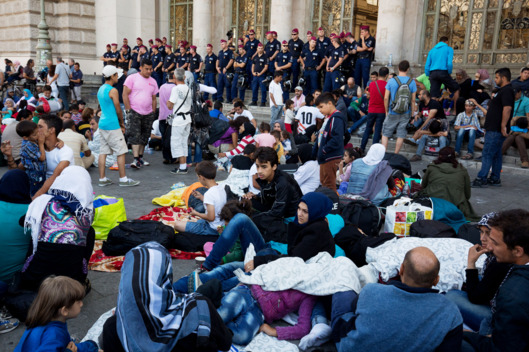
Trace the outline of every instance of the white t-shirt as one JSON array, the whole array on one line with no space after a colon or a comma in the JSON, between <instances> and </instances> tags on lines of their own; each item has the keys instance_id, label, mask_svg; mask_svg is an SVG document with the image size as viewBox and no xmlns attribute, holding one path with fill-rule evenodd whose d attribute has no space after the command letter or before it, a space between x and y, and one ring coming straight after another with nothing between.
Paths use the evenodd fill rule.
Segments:
<instances>
[{"instance_id":1,"label":"white t-shirt","mask_svg":"<svg viewBox=\"0 0 529 352\"><path fill-rule=\"evenodd\" d=\"M251 168L249 172L249 192L254 193L252 194L258 195L260 192L260 190L255 188L253 185L253 177L257 172L257 167L255 163L254 163Z\"/></svg>"},{"instance_id":2,"label":"white t-shirt","mask_svg":"<svg viewBox=\"0 0 529 352\"><path fill-rule=\"evenodd\" d=\"M285 124L291 124L294 118L295 118L295 114L293 110L287 109L285 112Z\"/></svg>"},{"instance_id":3,"label":"white t-shirt","mask_svg":"<svg viewBox=\"0 0 529 352\"><path fill-rule=\"evenodd\" d=\"M153 123L151 133L152 134L159 137L162 137L159 127L159 120L155 120Z\"/></svg>"},{"instance_id":4,"label":"white t-shirt","mask_svg":"<svg viewBox=\"0 0 529 352\"><path fill-rule=\"evenodd\" d=\"M174 104L173 109L173 113L182 112L180 113L190 112L192 105L192 93L187 85L183 84L179 84L172 88L172 89L169 101ZM172 126L183 126L187 125L191 123L191 116L192 115L188 114L184 116L179 115L175 115L174 120L173 118ZM181 108L177 111L180 105L184 102ZM187 93L187 98L185 97Z\"/></svg>"},{"instance_id":5,"label":"white t-shirt","mask_svg":"<svg viewBox=\"0 0 529 352\"><path fill-rule=\"evenodd\" d=\"M279 84L274 81L272 81L269 86L269 91L270 97L273 95L276 104L279 105L283 105L283 98L282 96L283 92L280 84ZM269 98L270 102L270 107L273 107L274 105L271 98Z\"/></svg>"},{"instance_id":6,"label":"white t-shirt","mask_svg":"<svg viewBox=\"0 0 529 352\"><path fill-rule=\"evenodd\" d=\"M242 110L244 111L240 114L236 113L234 115L234 120L241 116L247 117L250 121L254 120L254 118L250 111L248 110Z\"/></svg>"},{"instance_id":7,"label":"white t-shirt","mask_svg":"<svg viewBox=\"0 0 529 352\"><path fill-rule=\"evenodd\" d=\"M55 169L61 161L69 161L70 165L74 165L74 161L73 152L71 148L65 145L62 149L56 148L50 151L46 151L46 159L47 167L46 178L51 177Z\"/></svg>"},{"instance_id":8,"label":"white t-shirt","mask_svg":"<svg viewBox=\"0 0 529 352\"><path fill-rule=\"evenodd\" d=\"M320 185L320 167L317 161L310 160L306 162L306 163L299 167L297 171L293 175L304 195L308 193L316 190Z\"/></svg>"},{"instance_id":9,"label":"white t-shirt","mask_svg":"<svg viewBox=\"0 0 529 352\"><path fill-rule=\"evenodd\" d=\"M318 108L310 106L302 106L298 111L295 117L295 119L299 121L298 126L298 130L297 128L298 133L304 134L306 129L311 126L316 124L316 119L324 119L324 117L321 113Z\"/></svg>"},{"instance_id":10,"label":"white t-shirt","mask_svg":"<svg viewBox=\"0 0 529 352\"><path fill-rule=\"evenodd\" d=\"M206 210L206 216L208 213L207 204L213 205L215 209L215 219L208 224L215 230L217 230L217 227L224 225L223 221L220 219L219 215L223 207L227 201L226 190L225 192L224 186L217 185L208 189L204 195L204 201L203 199L204 206Z\"/></svg>"}]
</instances>

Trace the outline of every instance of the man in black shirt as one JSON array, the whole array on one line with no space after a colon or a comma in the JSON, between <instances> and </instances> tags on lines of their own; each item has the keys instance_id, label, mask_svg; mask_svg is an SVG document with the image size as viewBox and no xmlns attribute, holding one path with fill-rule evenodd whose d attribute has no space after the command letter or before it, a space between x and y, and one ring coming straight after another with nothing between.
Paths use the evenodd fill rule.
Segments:
<instances>
[{"instance_id":1,"label":"man in black shirt","mask_svg":"<svg viewBox=\"0 0 529 352\"><path fill-rule=\"evenodd\" d=\"M162 73L163 59L160 52L159 53L158 46L153 44L152 49L153 51L151 60L152 62L153 71L151 75L151 77L155 79L159 88L162 84L162 81L163 77Z\"/></svg>"},{"instance_id":2,"label":"man in black shirt","mask_svg":"<svg viewBox=\"0 0 529 352\"><path fill-rule=\"evenodd\" d=\"M244 101L245 96L245 92L246 86L239 86L238 81L240 77L245 77L247 80L246 71L246 66L248 65L249 59L245 49L245 45L239 45L239 54L235 60L234 65L235 73L231 88L232 92L232 98L236 98L239 95L240 100ZM239 94L236 94L238 90Z\"/></svg>"},{"instance_id":3,"label":"man in black shirt","mask_svg":"<svg viewBox=\"0 0 529 352\"><path fill-rule=\"evenodd\" d=\"M136 41L137 45L132 49L131 54L131 58L129 68L133 68L137 70L139 70L140 65L139 64L138 58L141 46L143 46L143 43L142 38L138 37Z\"/></svg>"},{"instance_id":4,"label":"man in black shirt","mask_svg":"<svg viewBox=\"0 0 529 352\"><path fill-rule=\"evenodd\" d=\"M197 81L198 77L199 74L202 68L203 64L201 56L196 52L197 47L193 45L189 48L190 53L188 57L189 63L189 71L193 73L195 81Z\"/></svg>"},{"instance_id":5,"label":"man in black shirt","mask_svg":"<svg viewBox=\"0 0 529 352\"><path fill-rule=\"evenodd\" d=\"M292 89L298 85L298 81L300 72L300 56L302 52L304 44L302 40L299 37L299 31L296 27L292 30L291 37L293 37L289 40L288 45L290 52L292 56Z\"/></svg>"},{"instance_id":6,"label":"man in black shirt","mask_svg":"<svg viewBox=\"0 0 529 352\"><path fill-rule=\"evenodd\" d=\"M412 117L411 123L418 129L412 138L404 141L408 144L408 142L416 143L421 136L420 130L426 130L429 123L431 119L435 118L442 119L447 118L441 105L437 100L431 99L431 95L429 91L424 89L419 92L418 98L420 102L419 105L418 113L413 119Z\"/></svg>"},{"instance_id":7,"label":"man in black shirt","mask_svg":"<svg viewBox=\"0 0 529 352\"><path fill-rule=\"evenodd\" d=\"M370 35L369 30L369 26L361 26L360 37L357 48L357 60L355 70L355 82L362 87L366 88L369 77L369 73L371 65L372 60L374 55L373 51L374 51L376 42L374 37Z\"/></svg>"},{"instance_id":8,"label":"man in black shirt","mask_svg":"<svg viewBox=\"0 0 529 352\"><path fill-rule=\"evenodd\" d=\"M175 67L175 57L173 53L172 52L172 46L170 45L165 45L166 56L165 57L163 61L162 74L163 72L163 83L167 83L168 79L168 73L174 71Z\"/></svg>"},{"instance_id":9,"label":"man in black shirt","mask_svg":"<svg viewBox=\"0 0 529 352\"><path fill-rule=\"evenodd\" d=\"M212 44L207 44L206 49L207 53L204 59L204 72L205 74L204 83L206 86L213 87L217 88L216 79L216 68L217 56L213 52L213 48ZM208 100L209 94L204 92L204 99ZM216 101L217 96L215 93L212 97L213 100Z\"/></svg>"},{"instance_id":10,"label":"man in black shirt","mask_svg":"<svg viewBox=\"0 0 529 352\"><path fill-rule=\"evenodd\" d=\"M502 145L510 130L510 121L512 117L515 98L515 94L512 85L510 84L511 76L510 68L500 68L495 73L495 82L500 88L498 92L490 102L487 112L484 128L486 130L485 139L482 156L482 166L476 178L472 183L472 187L479 188L485 187L489 185L494 186L501 186L502 152ZM491 167L492 171L488 180L487 177Z\"/></svg>"}]
</instances>

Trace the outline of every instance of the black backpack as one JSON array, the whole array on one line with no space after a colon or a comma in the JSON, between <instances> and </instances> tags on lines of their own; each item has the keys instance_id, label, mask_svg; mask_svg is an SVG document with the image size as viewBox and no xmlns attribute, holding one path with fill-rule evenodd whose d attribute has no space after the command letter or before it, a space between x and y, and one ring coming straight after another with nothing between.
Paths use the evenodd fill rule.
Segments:
<instances>
[{"instance_id":1,"label":"black backpack","mask_svg":"<svg viewBox=\"0 0 529 352\"><path fill-rule=\"evenodd\" d=\"M412 175L412 170L410 161L405 157L404 156L399 154L390 153L386 152L383 160L387 160L392 169L401 171L405 174L410 175Z\"/></svg>"},{"instance_id":2,"label":"black backpack","mask_svg":"<svg viewBox=\"0 0 529 352\"><path fill-rule=\"evenodd\" d=\"M379 232L382 224L382 215L380 209L368 200L355 200L353 199L344 206L341 213L346 225L352 224L361 229L366 235L374 237L379 236Z\"/></svg>"},{"instance_id":3,"label":"black backpack","mask_svg":"<svg viewBox=\"0 0 529 352\"><path fill-rule=\"evenodd\" d=\"M209 114L209 111L201 94L200 93L200 89L198 83L193 83L191 86L192 100L192 104L191 111L192 115L193 127L197 129L206 128L210 126L212 122L212 119Z\"/></svg>"},{"instance_id":4,"label":"black backpack","mask_svg":"<svg viewBox=\"0 0 529 352\"><path fill-rule=\"evenodd\" d=\"M410 236L414 237L427 238L453 238L457 237L454 229L450 226L440 221L434 220L419 220L411 224L410 231Z\"/></svg>"},{"instance_id":5,"label":"black backpack","mask_svg":"<svg viewBox=\"0 0 529 352\"><path fill-rule=\"evenodd\" d=\"M475 223L473 224L468 223L461 226L458 231L457 237L461 239L467 240L473 244L481 244L480 233L480 231Z\"/></svg>"},{"instance_id":6,"label":"black backpack","mask_svg":"<svg viewBox=\"0 0 529 352\"><path fill-rule=\"evenodd\" d=\"M150 241L154 241L159 243L168 249L172 248L175 232L173 228L160 222L151 220L133 220L122 222L109 232L107 240L103 242L102 249L103 253L108 256L118 256L125 255L131 249L139 245Z\"/></svg>"},{"instance_id":7,"label":"black backpack","mask_svg":"<svg viewBox=\"0 0 529 352\"><path fill-rule=\"evenodd\" d=\"M320 186L315 191L315 192L321 193L325 195L332 201L333 205L333 207L330 213L331 214L339 214L340 212L340 200L336 192L326 187Z\"/></svg>"}]
</instances>

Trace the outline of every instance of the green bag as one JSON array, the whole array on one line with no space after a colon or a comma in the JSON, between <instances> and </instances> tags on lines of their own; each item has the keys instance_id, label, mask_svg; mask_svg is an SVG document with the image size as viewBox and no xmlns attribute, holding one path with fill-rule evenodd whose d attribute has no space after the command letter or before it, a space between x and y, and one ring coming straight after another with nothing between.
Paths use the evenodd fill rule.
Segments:
<instances>
[{"instance_id":1,"label":"green bag","mask_svg":"<svg viewBox=\"0 0 529 352\"><path fill-rule=\"evenodd\" d=\"M95 208L95 212L94 219L92 226L95 231L95 236L96 240L106 240L109 232L121 222L126 221L127 217L125 208L123 198L119 198L102 195L95 197L95 200L100 199L115 199L119 200L116 203L105 205Z\"/></svg>"}]
</instances>

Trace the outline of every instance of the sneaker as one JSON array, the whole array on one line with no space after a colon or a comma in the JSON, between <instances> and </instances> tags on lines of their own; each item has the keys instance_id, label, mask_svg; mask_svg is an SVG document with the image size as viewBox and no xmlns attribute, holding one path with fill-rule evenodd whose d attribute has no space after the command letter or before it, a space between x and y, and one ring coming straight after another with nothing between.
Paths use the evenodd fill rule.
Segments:
<instances>
[{"instance_id":1,"label":"sneaker","mask_svg":"<svg viewBox=\"0 0 529 352\"><path fill-rule=\"evenodd\" d=\"M2 321L7 320L13 318L13 317L10 312L9 312L5 306L3 306L0 310L0 321Z\"/></svg>"},{"instance_id":2,"label":"sneaker","mask_svg":"<svg viewBox=\"0 0 529 352\"><path fill-rule=\"evenodd\" d=\"M488 185L486 180L482 180L478 178L477 178L471 183L471 187L474 188L486 188Z\"/></svg>"},{"instance_id":3,"label":"sneaker","mask_svg":"<svg viewBox=\"0 0 529 352\"><path fill-rule=\"evenodd\" d=\"M521 168L529 168L529 162L527 161L525 161L521 163Z\"/></svg>"},{"instance_id":4,"label":"sneaker","mask_svg":"<svg viewBox=\"0 0 529 352\"><path fill-rule=\"evenodd\" d=\"M412 156L409 160L411 161L409 162L415 162L420 161L422 160L422 156L415 154L417 155Z\"/></svg>"},{"instance_id":5,"label":"sneaker","mask_svg":"<svg viewBox=\"0 0 529 352\"><path fill-rule=\"evenodd\" d=\"M19 326L19 320L15 318L12 318L10 319L1 320L0 323L0 334L7 333L15 329Z\"/></svg>"},{"instance_id":6,"label":"sneaker","mask_svg":"<svg viewBox=\"0 0 529 352\"><path fill-rule=\"evenodd\" d=\"M186 174L188 173L188 169L186 166L186 169L184 169L176 168L171 171L169 171L173 174Z\"/></svg>"},{"instance_id":7,"label":"sneaker","mask_svg":"<svg viewBox=\"0 0 529 352\"><path fill-rule=\"evenodd\" d=\"M257 102L253 101L248 105L253 106L257 106Z\"/></svg>"},{"instance_id":8,"label":"sneaker","mask_svg":"<svg viewBox=\"0 0 529 352\"><path fill-rule=\"evenodd\" d=\"M100 187L104 187L112 184L113 182L109 179L107 178L103 181L99 180L98 186L99 185Z\"/></svg>"},{"instance_id":9,"label":"sneaker","mask_svg":"<svg viewBox=\"0 0 529 352\"><path fill-rule=\"evenodd\" d=\"M119 182L119 186L124 187L129 187L136 186L140 184L140 181L136 181L130 178L128 178L127 181L122 182L122 181Z\"/></svg>"},{"instance_id":10,"label":"sneaker","mask_svg":"<svg viewBox=\"0 0 529 352\"><path fill-rule=\"evenodd\" d=\"M258 106L262 107L266 107L266 103L262 103Z\"/></svg>"},{"instance_id":11,"label":"sneaker","mask_svg":"<svg viewBox=\"0 0 529 352\"><path fill-rule=\"evenodd\" d=\"M197 288L201 286L203 284L202 283L199 276L199 269L195 270L189 275L188 280L188 293L191 293L196 292Z\"/></svg>"},{"instance_id":12,"label":"sneaker","mask_svg":"<svg viewBox=\"0 0 529 352\"><path fill-rule=\"evenodd\" d=\"M140 162L141 166L148 166L151 164L143 159L140 159Z\"/></svg>"},{"instance_id":13,"label":"sneaker","mask_svg":"<svg viewBox=\"0 0 529 352\"><path fill-rule=\"evenodd\" d=\"M488 178L487 183L488 185L496 187L501 187L501 181L500 179L494 180L490 178Z\"/></svg>"},{"instance_id":14,"label":"sneaker","mask_svg":"<svg viewBox=\"0 0 529 352\"><path fill-rule=\"evenodd\" d=\"M130 165L130 167L135 169L139 169L141 168L141 164L142 163L138 162L138 160L134 160Z\"/></svg>"},{"instance_id":15,"label":"sneaker","mask_svg":"<svg viewBox=\"0 0 529 352\"><path fill-rule=\"evenodd\" d=\"M417 141L416 141L411 137L404 139L404 143L408 145L417 146Z\"/></svg>"}]
</instances>

